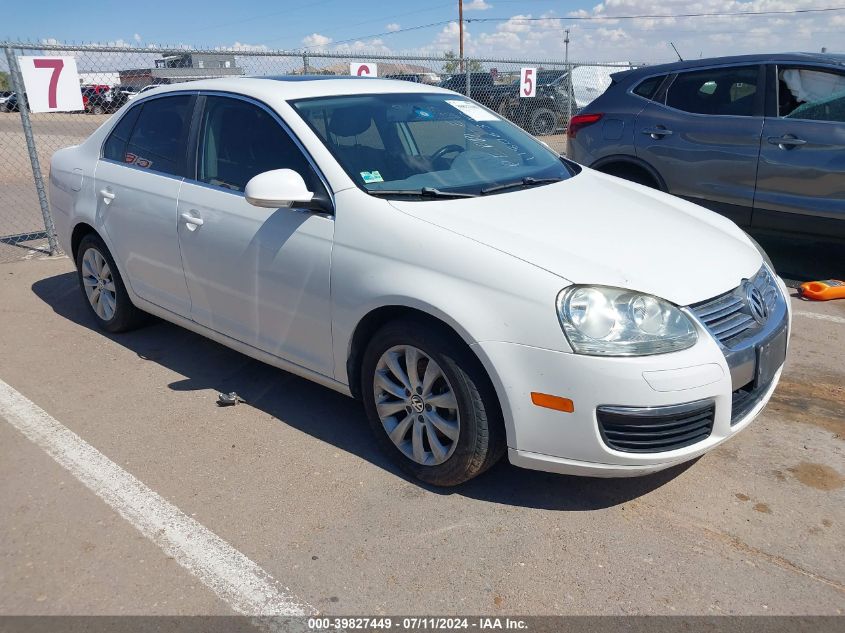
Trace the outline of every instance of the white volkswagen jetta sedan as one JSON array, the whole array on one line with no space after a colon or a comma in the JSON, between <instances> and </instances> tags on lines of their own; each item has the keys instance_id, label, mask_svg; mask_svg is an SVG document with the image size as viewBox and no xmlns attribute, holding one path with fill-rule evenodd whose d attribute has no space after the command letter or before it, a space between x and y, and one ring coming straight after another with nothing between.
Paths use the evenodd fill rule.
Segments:
<instances>
[{"instance_id":1,"label":"white volkswagen jetta sedan","mask_svg":"<svg viewBox=\"0 0 845 633\"><path fill-rule=\"evenodd\" d=\"M756 245L729 220L674 197L586 169L563 158L493 112L454 92L409 82L350 78L269 77L208 80L162 88L134 99L83 143L57 152L51 162L51 202L62 247L76 260L83 295L100 327L111 332L127 331L149 312L258 359L362 400L379 444L409 473L431 484L455 485L485 471L507 450L511 463L528 468L593 476L639 476L695 458L742 430L763 408L777 385L786 353L790 319L786 289Z\"/></svg>"}]
</instances>

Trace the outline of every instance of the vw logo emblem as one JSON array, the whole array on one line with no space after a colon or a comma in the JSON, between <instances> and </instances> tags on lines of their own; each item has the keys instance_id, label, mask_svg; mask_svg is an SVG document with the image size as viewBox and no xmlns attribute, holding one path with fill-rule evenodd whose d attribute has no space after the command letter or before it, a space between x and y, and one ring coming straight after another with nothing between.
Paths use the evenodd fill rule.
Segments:
<instances>
[{"instance_id":1,"label":"vw logo emblem","mask_svg":"<svg viewBox=\"0 0 845 633\"><path fill-rule=\"evenodd\" d=\"M424 411L425 407L423 399L419 395L415 394L410 399L411 405L417 413L421 413Z\"/></svg>"},{"instance_id":2,"label":"vw logo emblem","mask_svg":"<svg viewBox=\"0 0 845 633\"><path fill-rule=\"evenodd\" d=\"M762 293L757 287L749 283L746 286L746 301L751 315L758 324L762 324L766 321L768 314L768 308Z\"/></svg>"}]
</instances>

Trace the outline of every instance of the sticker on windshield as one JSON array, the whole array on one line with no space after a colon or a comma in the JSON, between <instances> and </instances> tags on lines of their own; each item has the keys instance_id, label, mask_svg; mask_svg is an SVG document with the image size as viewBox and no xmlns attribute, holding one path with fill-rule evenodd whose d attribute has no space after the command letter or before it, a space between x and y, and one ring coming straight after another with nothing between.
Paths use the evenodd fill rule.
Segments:
<instances>
[{"instance_id":1,"label":"sticker on windshield","mask_svg":"<svg viewBox=\"0 0 845 633\"><path fill-rule=\"evenodd\" d=\"M373 171L364 171L360 172L360 174L365 183L372 183L385 182L379 171Z\"/></svg>"},{"instance_id":2,"label":"sticker on windshield","mask_svg":"<svg viewBox=\"0 0 845 633\"><path fill-rule=\"evenodd\" d=\"M446 100L446 102L467 116L476 121L498 121L500 118L474 102L463 100Z\"/></svg>"}]
</instances>

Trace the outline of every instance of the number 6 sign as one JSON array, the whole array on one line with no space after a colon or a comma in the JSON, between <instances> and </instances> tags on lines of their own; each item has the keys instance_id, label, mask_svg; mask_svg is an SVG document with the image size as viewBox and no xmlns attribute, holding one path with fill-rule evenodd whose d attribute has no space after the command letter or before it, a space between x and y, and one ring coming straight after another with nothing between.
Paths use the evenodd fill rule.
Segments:
<instances>
[{"instance_id":1,"label":"number 6 sign","mask_svg":"<svg viewBox=\"0 0 845 633\"><path fill-rule=\"evenodd\" d=\"M360 63L352 62L350 65L350 75L355 76L360 76L377 77L377 63Z\"/></svg>"},{"instance_id":2,"label":"number 6 sign","mask_svg":"<svg viewBox=\"0 0 845 633\"><path fill-rule=\"evenodd\" d=\"M520 97L526 98L535 97L536 93L536 68L521 68L520 77Z\"/></svg>"},{"instance_id":3,"label":"number 6 sign","mask_svg":"<svg viewBox=\"0 0 845 633\"><path fill-rule=\"evenodd\" d=\"M74 57L28 57L17 57L23 79L28 103L32 112L48 112L84 110L76 64Z\"/></svg>"}]
</instances>

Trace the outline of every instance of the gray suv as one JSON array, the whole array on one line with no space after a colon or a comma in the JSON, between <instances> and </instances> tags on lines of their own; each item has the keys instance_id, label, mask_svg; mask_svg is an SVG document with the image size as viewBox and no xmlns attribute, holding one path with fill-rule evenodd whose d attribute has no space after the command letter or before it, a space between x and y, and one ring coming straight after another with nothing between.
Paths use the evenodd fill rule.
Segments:
<instances>
[{"instance_id":1,"label":"gray suv","mask_svg":"<svg viewBox=\"0 0 845 633\"><path fill-rule=\"evenodd\" d=\"M568 130L569 156L579 163L686 198L729 217L742 226L845 238L845 55L794 53L713 58L646 67L614 74L609 89L573 118Z\"/></svg>"}]
</instances>

